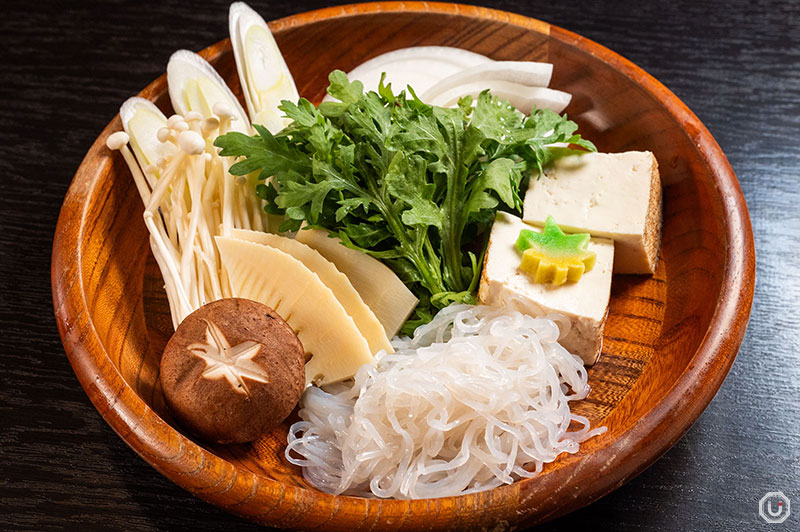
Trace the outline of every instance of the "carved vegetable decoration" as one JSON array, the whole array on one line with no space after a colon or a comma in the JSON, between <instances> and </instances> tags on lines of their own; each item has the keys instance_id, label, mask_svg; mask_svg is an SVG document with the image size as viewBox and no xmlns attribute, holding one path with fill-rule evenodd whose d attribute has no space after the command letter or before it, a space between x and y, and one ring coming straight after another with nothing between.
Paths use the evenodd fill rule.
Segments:
<instances>
[{"instance_id":1,"label":"carved vegetable decoration","mask_svg":"<svg viewBox=\"0 0 800 532\"><path fill-rule=\"evenodd\" d=\"M253 357L259 353L261 345L252 341L246 341L231 347L224 334L215 323L203 319L207 324L206 343L197 343L189 346L189 351L205 361L207 365L201 376L208 379L225 378L236 392L249 396L250 393L244 378L258 382L267 383L269 376L261 365L253 361Z\"/></svg>"},{"instance_id":2,"label":"carved vegetable decoration","mask_svg":"<svg viewBox=\"0 0 800 532\"><path fill-rule=\"evenodd\" d=\"M555 222L552 216L548 216L542 233L526 229L521 230L515 246L523 253L520 269L526 272L534 282L541 283L563 284L567 281L576 282L581 278L584 272L588 272L594 267L596 259L596 253L586 250L591 236L587 233L582 233L570 235L565 234Z\"/></svg>"}]
</instances>

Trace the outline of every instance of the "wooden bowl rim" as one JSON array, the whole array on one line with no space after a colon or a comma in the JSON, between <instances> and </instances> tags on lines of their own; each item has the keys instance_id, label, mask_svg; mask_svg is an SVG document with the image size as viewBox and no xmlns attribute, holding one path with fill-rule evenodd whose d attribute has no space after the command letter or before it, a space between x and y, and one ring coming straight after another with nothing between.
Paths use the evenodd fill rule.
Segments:
<instances>
[{"instance_id":1,"label":"wooden bowl rim","mask_svg":"<svg viewBox=\"0 0 800 532\"><path fill-rule=\"evenodd\" d=\"M649 466L688 430L717 392L731 366L744 336L753 298L755 275L755 256L752 229L745 200L730 164L710 132L679 98L649 74L620 55L584 37L539 20L499 10L461 4L414 2L377 2L330 7L289 16L269 23L274 31L327 19L387 12L413 12L447 14L497 20L542 33L590 53L630 79L664 107L690 136L711 172L726 216L725 243L728 251L721 285L723 289L705 335L688 365L662 400L637 420L627 432L582 459L580 468L599 470L642 439L657 433L656 443L640 447L634 458L606 471L574 491L574 510L616 489ZM89 202L97 182L89 173L92 160L101 159L103 165L111 165L111 158L105 151L105 139L120 127L118 114L96 139L77 171L64 200L54 238L51 271L52 294L56 320L65 350L79 381L104 419L130 447L162 474L196 495L233 513L248 500L227 505L219 492L198 490L197 483L212 487L218 485L221 478L238 475L254 485L270 486L282 501L309 490L263 477L221 458L188 439L162 420L126 383L109 358L91 320L80 268L67 277L71 264L79 264L83 253L80 248ZM313 492L315 497L341 499L367 508L378 503L384 515L407 515L410 501L366 499ZM535 482L554 487L565 479L563 468L532 479L515 482L512 486ZM541 493L534 491L518 501L521 520L530 516L532 503L542 499ZM192 455L195 471L176 472L172 467L174 456ZM562 509L548 512L536 510L548 520L566 512ZM149 437L149 433L171 433L170 441ZM470 503L457 506L474 514L482 511ZM474 494L447 499L473 500ZM201 54L224 43L227 39L204 50ZM145 95L158 79L140 93Z\"/></svg>"}]
</instances>

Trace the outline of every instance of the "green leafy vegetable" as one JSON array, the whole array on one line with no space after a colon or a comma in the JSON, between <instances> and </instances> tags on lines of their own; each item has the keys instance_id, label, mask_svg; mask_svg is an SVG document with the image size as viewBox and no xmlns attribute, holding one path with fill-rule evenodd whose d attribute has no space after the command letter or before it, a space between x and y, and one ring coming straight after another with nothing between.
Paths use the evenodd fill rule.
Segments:
<instances>
[{"instance_id":1,"label":"green leafy vegetable","mask_svg":"<svg viewBox=\"0 0 800 532\"><path fill-rule=\"evenodd\" d=\"M280 230L298 231L303 223L336 233L345 245L383 260L409 285L421 302L404 331L430 320L435 310L453 302L474 302L489 226L497 208L518 212L521 207L520 188L529 175L536 174L555 159L566 154L595 149L593 145L576 134L577 124L548 110L535 110L529 118L487 92L481 93L473 110L471 97L464 98L455 109L426 106L409 87L410 97L403 91L396 95L381 79L378 92L364 92L361 82L350 82L342 71L331 72L328 93L339 101L321 103L318 109L305 99L282 102L281 108L293 122L276 136L256 124L257 136L230 133L217 139L215 145L222 148L221 155L244 157L230 169L237 176L259 171L258 194L267 201L268 212L286 214Z\"/></svg>"}]
</instances>

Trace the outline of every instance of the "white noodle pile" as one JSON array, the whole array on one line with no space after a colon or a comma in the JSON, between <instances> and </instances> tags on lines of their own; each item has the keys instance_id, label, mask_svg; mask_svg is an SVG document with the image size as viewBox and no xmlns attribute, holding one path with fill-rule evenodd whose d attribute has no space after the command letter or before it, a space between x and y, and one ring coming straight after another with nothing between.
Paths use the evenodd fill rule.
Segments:
<instances>
[{"instance_id":1,"label":"white noodle pile","mask_svg":"<svg viewBox=\"0 0 800 532\"><path fill-rule=\"evenodd\" d=\"M380 354L377 366L362 366L352 383L327 386L327 392L314 386L307 389L301 399L300 421L290 427L286 455L289 461L302 467L305 478L321 491L388 498L425 498L451 496L492 488L525 477L533 477L562 452L576 453L580 442L605 431L605 427L590 431L588 419L570 413L568 401L582 399L588 394L587 375L581 360L558 345L559 327L553 319L534 318L512 310L485 306L453 305L441 311L432 322L417 329L413 338L394 339L395 354ZM567 431L572 420L582 425L578 431Z\"/></svg>"}]
</instances>

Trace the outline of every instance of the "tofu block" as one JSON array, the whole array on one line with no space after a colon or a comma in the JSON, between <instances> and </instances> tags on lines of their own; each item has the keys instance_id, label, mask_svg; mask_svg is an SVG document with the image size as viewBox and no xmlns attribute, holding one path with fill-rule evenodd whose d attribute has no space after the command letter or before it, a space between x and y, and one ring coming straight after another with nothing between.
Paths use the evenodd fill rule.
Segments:
<instances>
[{"instance_id":1,"label":"tofu block","mask_svg":"<svg viewBox=\"0 0 800 532\"><path fill-rule=\"evenodd\" d=\"M633 151L615 154L591 153L560 158L540 179L532 179L524 200L523 218L527 223L543 226L548 215L552 215L559 226L566 232L587 232L593 236L612 239L615 243L614 273L652 274L657 266L662 220L662 191L657 161L651 152Z\"/></svg>"},{"instance_id":2,"label":"tofu block","mask_svg":"<svg viewBox=\"0 0 800 532\"><path fill-rule=\"evenodd\" d=\"M614 257L614 244L611 240L600 238L591 238L587 249L597 254L595 266L578 281L557 286L533 282L526 272L520 271L521 254L514 245L522 229L540 230L507 213L498 212L490 236L479 289L479 300L483 303L493 305L513 304L518 310L537 317L557 312L567 317L571 323L570 331L560 339L561 345L581 358L586 365L594 365L601 352L604 326L608 309Z\"/></svg>"}]
</instances>

